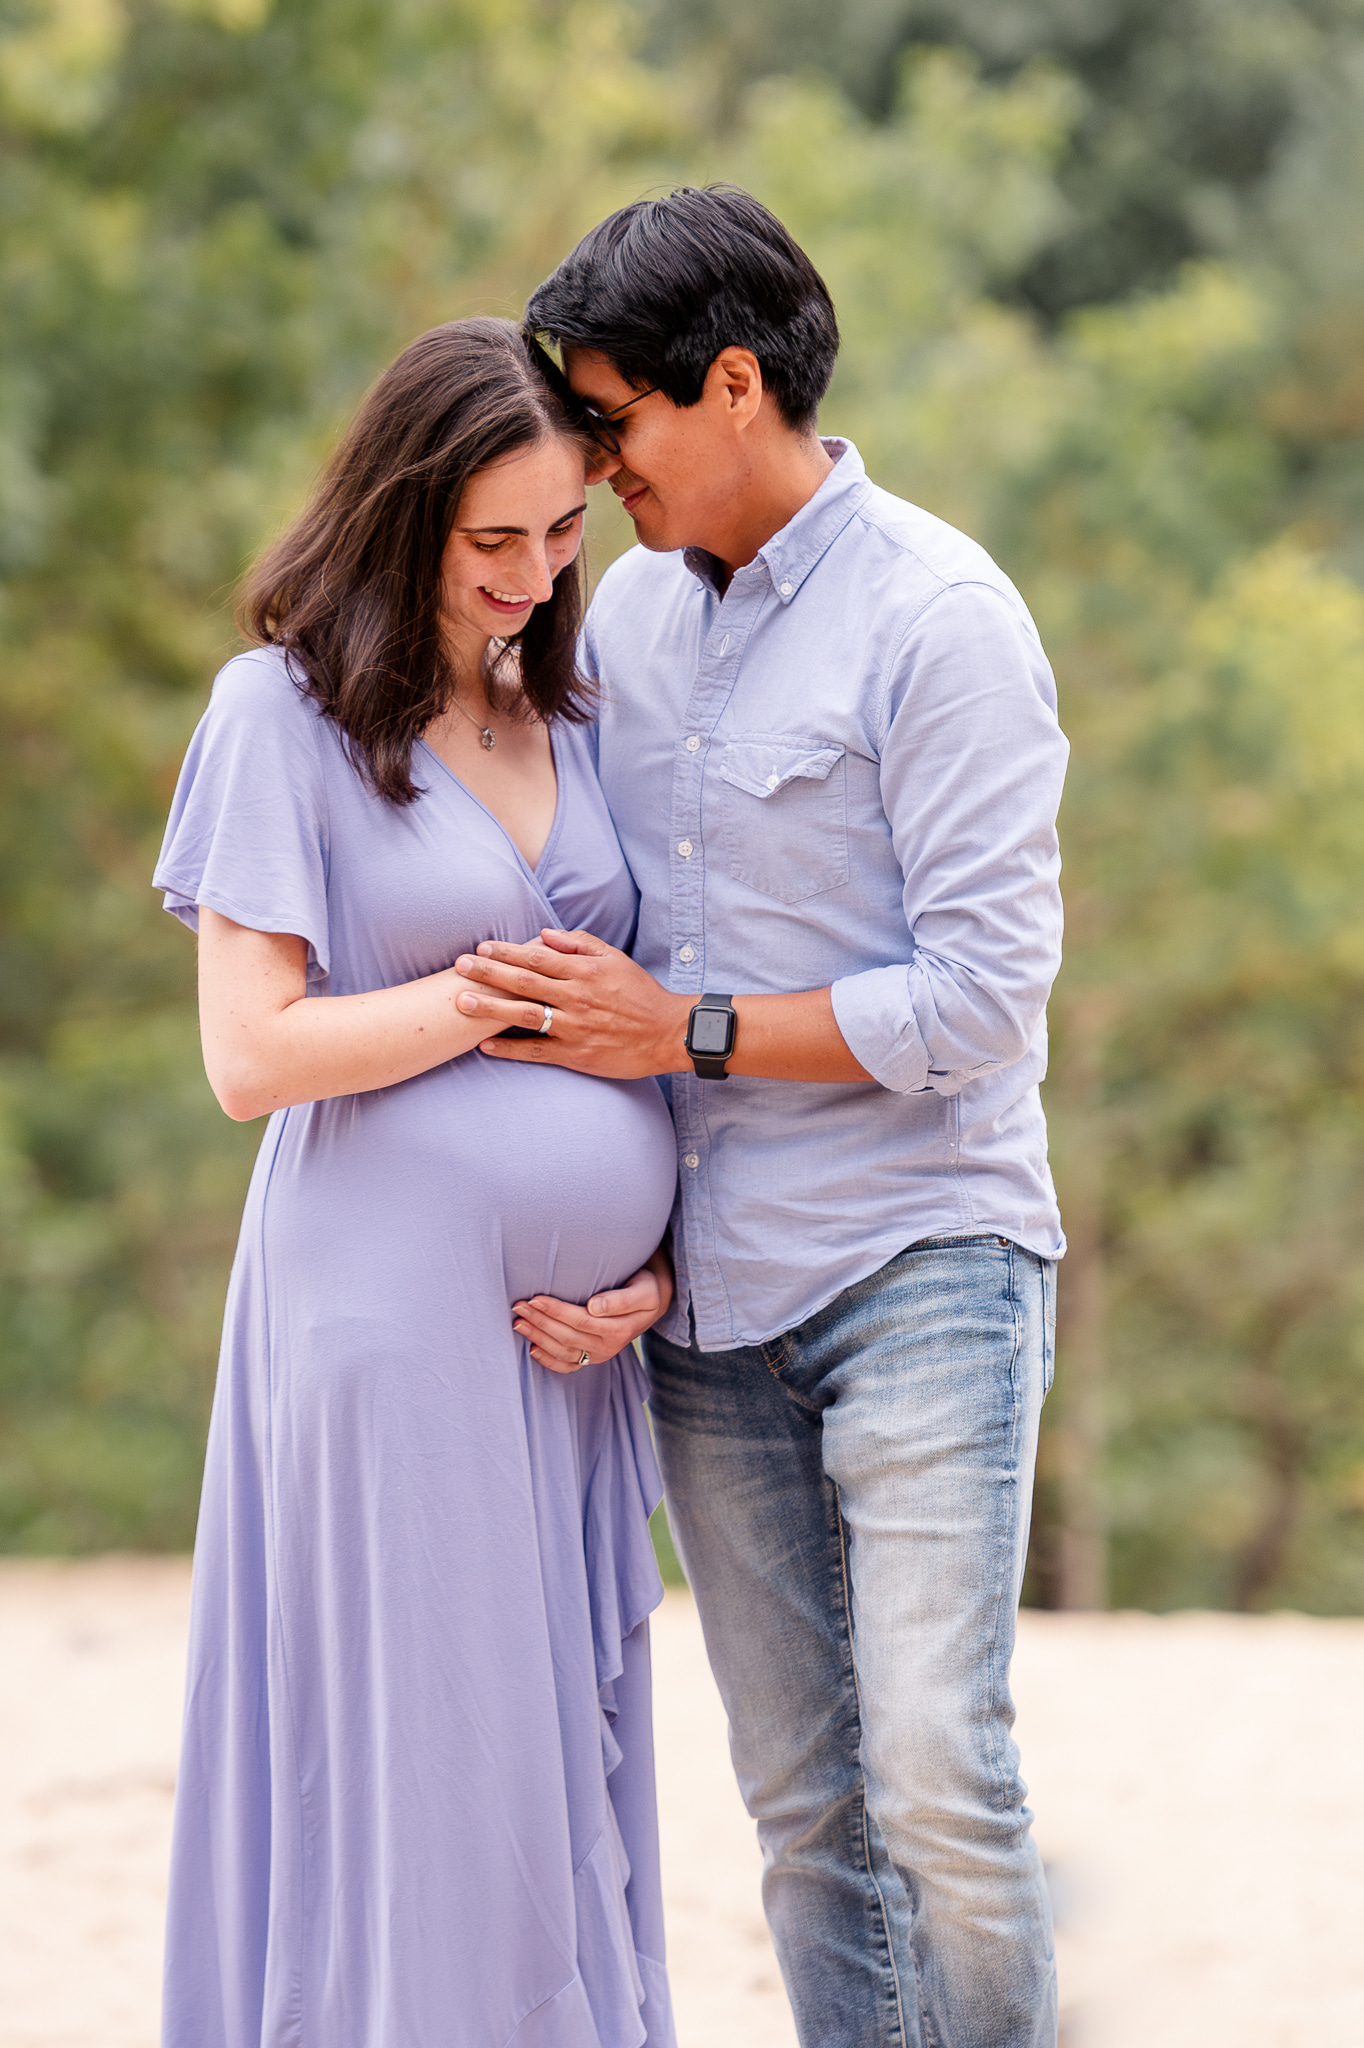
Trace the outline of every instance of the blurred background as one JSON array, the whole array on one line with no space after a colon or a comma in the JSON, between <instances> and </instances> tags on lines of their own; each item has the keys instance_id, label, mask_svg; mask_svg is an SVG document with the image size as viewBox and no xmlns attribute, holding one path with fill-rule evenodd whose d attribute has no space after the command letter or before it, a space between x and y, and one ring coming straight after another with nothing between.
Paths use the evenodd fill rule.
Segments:
<instances>
[{"instance_id":1,"label":"blurred background","mask_svg":"<svg viewBox=\"0 0 1364 2048\"><path fill-rule=\"evenodd\" d=\"M1061 1362L1046 1418L1027 1600L1040 1607L1364 1609L1364 0L98 0L0 0L0 1548L26 1555L190 1546L225 1279L259 1127L228 1124L201 1077L190 946L147 885L178 763L216 668L235 648L231 588L249 554L295 511L351 407L383 362L424 326L474 310L512 313L582 231L613 206L679 181L737 180L779 212L830 282L845 341L822 427L856 439L876 480L972 532L1021 586L1054 662L1074 758L1063 821L1070 952L1055 998L1048 1106L1071 1253L1061 1273ZM614 503L595 509L590 558L597 571L630 537Z\"/></svg>"}]
</instances>

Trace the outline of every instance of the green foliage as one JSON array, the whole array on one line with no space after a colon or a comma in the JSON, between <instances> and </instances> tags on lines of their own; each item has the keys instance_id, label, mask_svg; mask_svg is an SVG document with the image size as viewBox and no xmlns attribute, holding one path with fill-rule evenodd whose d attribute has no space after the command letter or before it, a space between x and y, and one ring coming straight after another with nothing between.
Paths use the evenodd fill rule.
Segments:
<instances>
[{"instance_id":1,"label":"green foliage","mask_svg":"<svg viewBox=\"0 0 1364 2048\"><path fill-rule=\"evenodd\" d=\"M1359 253L1359 71L1364 58L1364 7L1359 0L848 0L836 9L807 0L752 0L740 9L718 0L647 0L648 50L661 61L693 68L725 125L734 126L746 87L771 74L817 75L833 82L866 114L882 120L894 106L904 52L943 47L972 56L993 84L1043 62L1064 73L1078 109L1057 165L1057 210L1046 238L1017 250L1010 293L1052 322L1074 308L1165 286L1190 259L1269 252L1283 266L1328 267L1342 280Z\"/></svg>"},{"instance_id":2,"label":"green foliage","mask_svg":"<svg viewBox=\"0 0 1364 2048\"><path fill-rule=\"evenodd\" d=\"M1150 842L1140 978L1110 1028L1106 1136L1112 1150L1113 1278L1115 1588L1121 1598L1174 1603L1286 1604L1356 1610L1364 1597L1357 1495L1364 1459L1360 1337L1364 1203L1364 918L1358 881L1364 869L1364 593L1287 539L1236 562L1191 616L1180 659L1158 683L1143 745Z\"/></svg>"},{"instance_id":3,"label":"green foliage","mask_svg":"<svg viewBox=\"0 0 1364 2048\"><path fill-rule=\"evenodd\" d=\"M513 310L578 233L610 206L680 176L737 178L779 210L831 281L846 342L825 425L854 436L879 480L979 535L1021 585L1054 659L1075 755L1064 820L1070 952L1056 998L1049 1108L1072 1255L1062 1273L1062 1357L1044 1439L1032 1597L1094 1598L1106 1530L1113 1597L1147 1605L1287 1602L1337 1612L1364 1602L1364 1237L1364 388L1363 384L1364 9L1358 1L1021 0L1010 8L862 0L835 15L789 0L738 12L680 0L663 15L602 0L393 0L33 0L0 15L0 1494L0 1545L31 1550L187 1542L229 1249L256 1135L222 1120L197 1068L189 945L146 886L176 766L213 669L234 644L226 598L245 557L295 506L340 420L379 364L420 327L460 311ZM609 506L592 515L597 565L628 537Z\"/></svg>"},{"instance_id":4,"label":"green foliage","mask_svg":"<svg viewBox=\"0 0 1364 2048\"><path fill-rule=\"evenodd\" d=\"M661 1503L650 1520L650 1529L659 1570L665 1586L684 1586L686 1579L674 1545L665 1505Z\"/></svg>"}]
</instances>

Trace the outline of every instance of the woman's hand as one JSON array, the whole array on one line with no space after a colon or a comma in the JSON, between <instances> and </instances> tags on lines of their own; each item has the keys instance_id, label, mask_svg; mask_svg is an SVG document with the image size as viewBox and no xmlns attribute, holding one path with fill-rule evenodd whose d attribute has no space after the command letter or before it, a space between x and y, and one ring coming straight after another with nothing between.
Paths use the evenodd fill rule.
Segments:
<instances>
[{"instance_id":1,"label":"woman's hand","mask_svg":"<svg viewBox=\"0 0 1364 2048\"><path fill-rule=\"evenodd\" d=\"M529 1340L532 1358L554 1372L571 1373L586 1363L600 1363L615 1356L663 1317L671 1303L675 1285L666 1246L660 1246L647 1263L620 1287L593 1296L584 1308L546 1295L513 1304L514 1330Z\"/></svg>"}]
</instances>

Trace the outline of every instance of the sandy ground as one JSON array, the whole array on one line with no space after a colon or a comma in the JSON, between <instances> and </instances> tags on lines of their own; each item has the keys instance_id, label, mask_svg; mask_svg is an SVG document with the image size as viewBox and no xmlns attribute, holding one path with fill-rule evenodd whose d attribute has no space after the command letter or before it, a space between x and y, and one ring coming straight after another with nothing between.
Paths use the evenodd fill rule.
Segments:
<instances>
[{"instance_id":1,"label":"sandy ground","mask_svg":"<svg viewBox=\"0 0 1364 2048\"><path fill-rule=\"evenodd\" d=\"M1364 1834L1364 1623L1204 1616L1026 1616L1015 1671L1024 1757L1057 1903L1066 2048L1361 2048L1364 2038L1364 1891L1358 1871ZM189 1573L182 1561L110 1559L87 1564L0 1564L0 2041L4 2048L153 2048L165 1865L179 1710ZM758 1903L759 1857L729 1774L724 1728L689 1595L674 1593L654 1623L661 1791L672 1972L682 2048L794 2048L795 2039Z\"/></svg>"}]
</instances>

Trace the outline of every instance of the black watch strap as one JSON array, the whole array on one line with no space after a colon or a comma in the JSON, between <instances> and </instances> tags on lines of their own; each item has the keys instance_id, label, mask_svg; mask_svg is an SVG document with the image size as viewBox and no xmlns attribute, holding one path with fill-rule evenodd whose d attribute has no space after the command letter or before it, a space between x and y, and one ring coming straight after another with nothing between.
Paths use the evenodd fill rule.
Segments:
<instances>
[{"instance_id":1,"label":"black watch strap","mask_svg":"<svg viewBox=\"0 0 1364 2048\"><path fill-rule=\"evenodd\" d=\"M726 1062L733 1054L737 1033L737 1017L730 994L704 993L689 1015L685 1044L697 1077L709 1080L729 1079Z\"/></svg>"}]
</instances>

